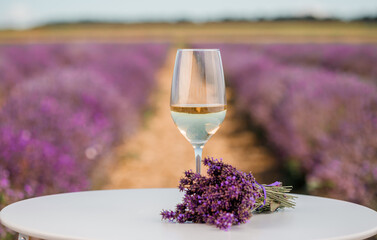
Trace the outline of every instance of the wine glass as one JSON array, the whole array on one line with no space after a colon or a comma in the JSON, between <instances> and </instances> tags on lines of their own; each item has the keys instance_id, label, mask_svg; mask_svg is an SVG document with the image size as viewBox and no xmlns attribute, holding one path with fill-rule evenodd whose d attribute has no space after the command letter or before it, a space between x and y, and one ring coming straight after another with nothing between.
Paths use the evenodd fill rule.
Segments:
<instances>
[{"instance_id":1,"label":"wine glass","mask_svg":"<svg viewBox=\"0 0 377 240\"><path fill-rule=\"evenodd\" d=\"M220 52L218 49L178 49L176 57L174 71L172 82L170 103L171 115L175 124L183 135L192 145L195 151L196 168L196 172L200 174L202 154L203 147L213 134L218 130L226 115L226 101L224 76Z\"/></svg>"}]
</instances>

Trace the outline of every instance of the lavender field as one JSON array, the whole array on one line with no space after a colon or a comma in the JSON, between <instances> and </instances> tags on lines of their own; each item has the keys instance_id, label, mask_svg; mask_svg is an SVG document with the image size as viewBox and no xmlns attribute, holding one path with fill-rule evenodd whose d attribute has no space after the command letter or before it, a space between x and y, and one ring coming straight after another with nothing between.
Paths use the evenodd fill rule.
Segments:
<instances>
[{"instance_id":1,"label":"lavender field","mask_svg":"<svg viewBox=\"0 0 377 240\"><path fill-rule=\"evenodd\" d=\"M309 193L344 199L376 208L377 204L377 88L377 46L369 45L321 44L280 44L264 45L230 44L193 44L197 48L217 48L221 50L226 78L227 82L234 91L237 107L248 115L251 122L264 131L268 142L284 166L295 166L294 170L305 176L306 188Z\"/></svg>"},{"instance_id":2,"label":"lavender field","mask_svg":"<svg viewBox=\"0 0 377 240\"><path fill-rule=\"evenodd\" d=\"M174 65L174 56L169 56L169 64L163 67L163 81L155 82L156 74L166 59L168 44L64 44L0 45L0 208L20 199L53 193L85 190L92 187L93 177L101 163L115 152L118 146L138 145L130 150L122 150L122 155L140 155L125 157L130 162L122 161L113 177L128 175L125 182L109 186L134 187L165 187L167 179L180 174L183 163L192 163L192 150L184 139L175 139L181 136L171 121L168 106L170 79ZM306 193L343 199L377 208L377 86L377 46L356 44L306 44L191 44L196 48L220 48L227 82L235 98L229 107L247 116L247 120L253 127L250 131L261 131L264 136L254 135L267 140L266 148L290 174L304 177ZM159 94L154 124L136 139L132 134L140 123L152 92ZM223 141L211 154L222 157L226 151L234 151L229 135L223 134ZM3 238L7 232L0 228L0 234ZM238 156L246 156L245 148ZM257 152L255 146L245 146ZM245 161L244 157L237 157L237 161ZM173 142L177 148L176 152L172 147ZM269 159L264 156L256 159ZM221 138L220 132L215 137Z\"/></svg>"},{"instance_id":3,"label":"lavender field","mask_svg":"<svg viewBox=\"0 0 377 240\"><path fill-rule=\"evenodd\" d=\"M91 185L90 178L99 161L109 154L116 145L128 138L137 126L148 101L149 96L155 85L155 74L164 61L168 45L164 44L35 44L31 45L0 45L0 195L0 209L12 202L25 198L53 193L83 190L89 189ZM0 228L0 234L4 236L4 232Z\"/></svg>"}]
</instances>

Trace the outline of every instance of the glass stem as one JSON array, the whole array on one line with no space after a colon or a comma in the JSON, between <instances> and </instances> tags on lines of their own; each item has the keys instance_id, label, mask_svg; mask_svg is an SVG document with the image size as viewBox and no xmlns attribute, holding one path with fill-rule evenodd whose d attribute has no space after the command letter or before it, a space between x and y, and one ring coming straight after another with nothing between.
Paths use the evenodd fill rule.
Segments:
<instances>
[{"instance_id":1,"label":"glass stem","mask_svg":"<svg viewBox=\"0 0 377 240\"><path fill-rule=\"evenodd\" d=\"M196 173L200 174L201 170L201 167L202 153L204 145L193 145L195 153L196 169Z\"/></svg>"}]
</instances>

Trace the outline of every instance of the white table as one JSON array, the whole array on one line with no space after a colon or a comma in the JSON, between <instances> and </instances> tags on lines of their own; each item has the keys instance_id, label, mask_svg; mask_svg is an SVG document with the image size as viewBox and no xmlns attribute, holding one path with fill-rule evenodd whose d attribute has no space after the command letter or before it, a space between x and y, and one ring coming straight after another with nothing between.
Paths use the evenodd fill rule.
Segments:
<instances>
[{"instance_id":1,"label":"white table","mask_svg":"<svg viewBox=\"0 0 377 240\"><path fill-rule=\"evenodd\" d=\"M19 239L26 239L30 236L45 239L57 240L76 239L84 240L134 239L195 240L250 239L261 240L274 239L362 239L377 234L377 212L368 208L348 202L324 198L302 195L298 195L297 207L270 214L254 214L248 223L234 227L228 232L219 230L213 226L202 224L178 224L161 221L160 209L172 209L181 199L183 195L175 189L135 189L133 190L116 190L92 191L45 196L17 202L6 207L0 212L0 219L2 224L11 229L20 233Z\"/></svg>"}]
</instances>

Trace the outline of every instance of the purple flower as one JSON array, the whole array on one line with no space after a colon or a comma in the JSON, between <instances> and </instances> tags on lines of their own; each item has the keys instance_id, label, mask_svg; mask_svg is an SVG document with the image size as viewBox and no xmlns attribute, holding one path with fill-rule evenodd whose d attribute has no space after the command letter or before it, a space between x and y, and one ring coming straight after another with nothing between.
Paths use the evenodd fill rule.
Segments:
<instances>
[{"instance_id":1,"label":"purple flower","mask_svg":"<svg viewBox=\"0 0 377 240\"><path fill-rule=\"evenodd\" d=\"M205 158L203 161L204 165L208 167L207 173L208 177L202 176L191 171L186 171L184 176L180 181L179 188L185 192L183 203L178 204L175 211L165 210L161 212L162 218L170 221L175 220L179 223L189 222L200 223L206 223L214 225L220 229L224 230L228 230L232 225L244 223L251 217L251 212L256 206L256 200L262 197L254 178L251 173L247 174L239 171L230 165L224 163L220 160Z\"/></svg>"},{"instance_id":2,"label":"purple flower","mask_svg":"<svg viewBox=\"0 0 377 240\"><path fill-rule=\"evenodd\" d=\"M221 212L216 219L215 222L216 227L222 230L226 230L225 231L229 230L235 220L234 219L234 214L226 212Z\"/></svg>"}]
</instances>

